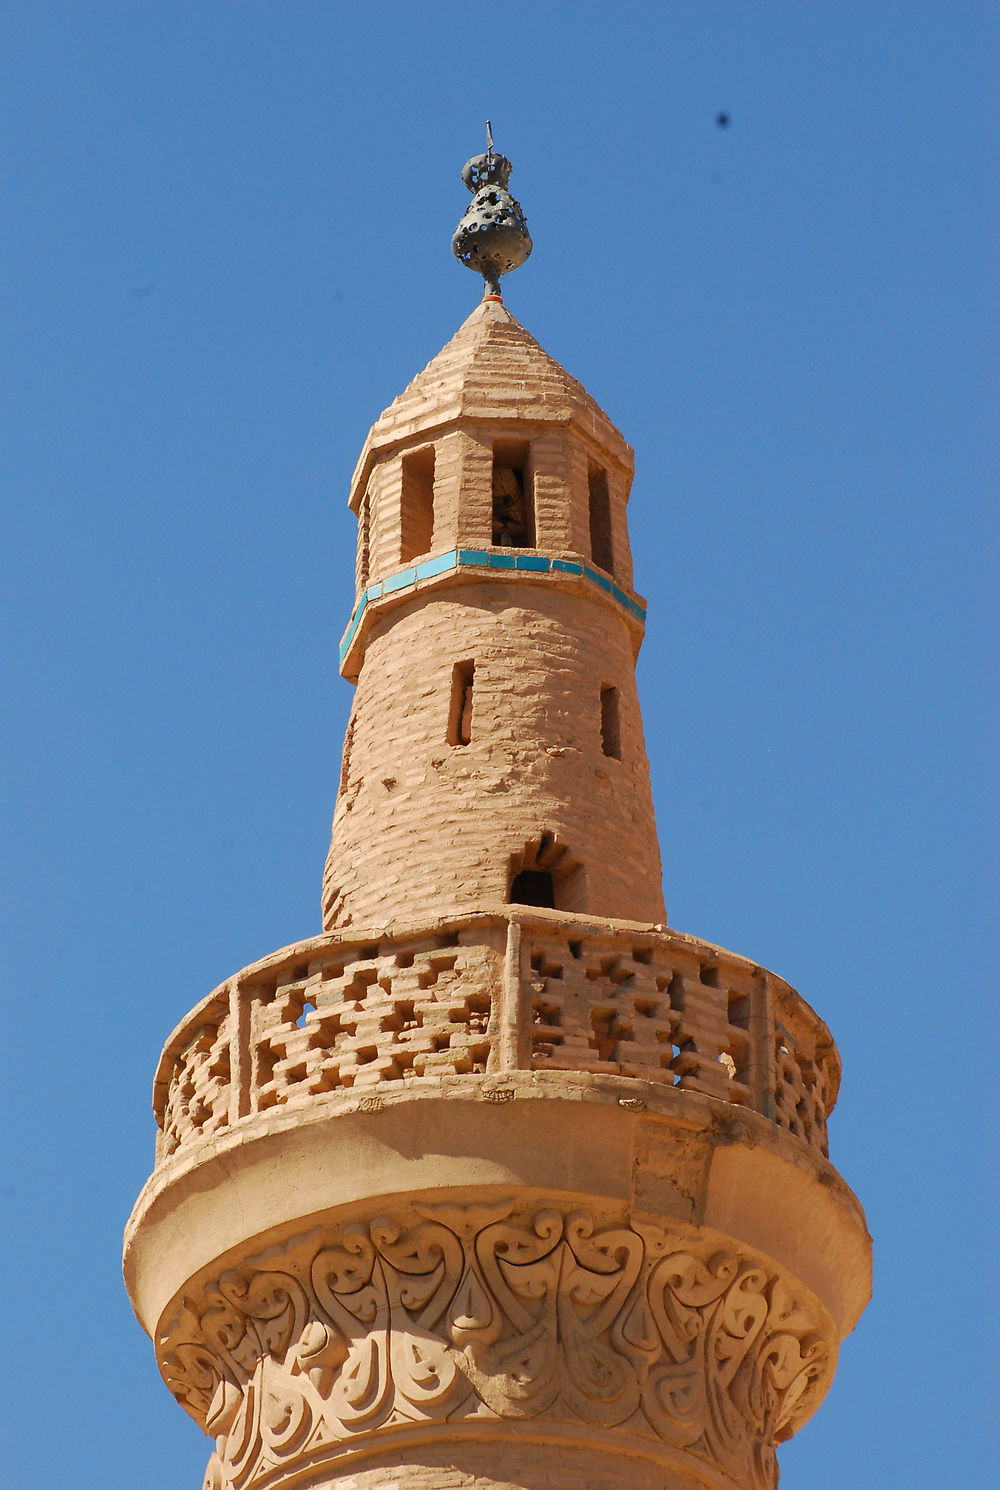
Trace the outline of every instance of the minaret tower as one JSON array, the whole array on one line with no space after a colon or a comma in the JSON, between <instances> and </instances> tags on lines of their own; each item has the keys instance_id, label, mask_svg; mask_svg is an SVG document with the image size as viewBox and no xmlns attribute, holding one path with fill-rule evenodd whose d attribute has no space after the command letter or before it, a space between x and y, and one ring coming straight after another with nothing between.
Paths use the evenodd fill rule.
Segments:
<instances>
[{"instance_id":1,"label":"minaret tower","mask_svg":"<svg viewBox=\"0 0 1000 1490\"><path fill-rule=\"evenodd\" d=\"M870 1248L860 1205L827 1159L826 1120L836 1097L840 1063L825 1024L787 983L744 958L668 928L634 668L646 613L633 585L626 516L633 452L605 414L504 307L498 280L531 252L522 210L507 189L511 167L490 142L462 173L474 199L452 240L456 255L485 276L486 296L452 339L371 427L350 487L358 530L356 603L340 647L341 671L355 686L323 889L323 932L238 972L183 1019L166 1045L154 1085L157 1161L127 1228L127 1287L172 1393L215 1440L205 1490L772 1490L776 1448L817 1408L832 1378L839 1344L869 1298Z\"/></svg>"}]
</instances>

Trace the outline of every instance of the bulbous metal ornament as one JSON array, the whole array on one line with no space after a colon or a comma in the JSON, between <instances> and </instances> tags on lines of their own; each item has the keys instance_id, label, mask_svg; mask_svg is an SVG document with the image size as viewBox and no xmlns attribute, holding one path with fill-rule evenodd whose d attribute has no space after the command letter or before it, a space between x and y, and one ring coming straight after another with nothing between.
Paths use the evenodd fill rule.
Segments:
<instances>
[{"instance_id":1,"label":"bulbous metal ornament","mask_svg":"<svg viewBox=\"0 0 1000 1490\"><path fill-rule=\"evenodd\" d=\"M500 295L499 277L520 266L532 252L532 242L520 204L506 189L512 168L508 159L493 150L491 128L487 123L488 149L485 154L471 158L463 168L462 179L473 195L473 201L459 223L452 238L452 251L460 261L483 276L487 294Z\"/></svg>"}]
</instances>

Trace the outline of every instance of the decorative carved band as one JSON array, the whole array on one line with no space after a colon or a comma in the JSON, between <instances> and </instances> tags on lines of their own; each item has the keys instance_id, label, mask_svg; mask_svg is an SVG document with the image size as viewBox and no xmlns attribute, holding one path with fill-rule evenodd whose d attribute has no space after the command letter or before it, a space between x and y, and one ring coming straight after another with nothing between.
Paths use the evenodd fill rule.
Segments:
<instances>
[{"instance_id":1,"label":"decorative carved band","mask_svg":"<svg viewBox=\"0 0 1000 1490\"><path fill-rule=\"evenodd\" d=\"M162 1371L173 1393L218 1441L206 1477L206 1490L241 1490L328 1449L343 1452L383 1427L438 1422L541 1419L647 1440L705 1461L738 1485L770 1490L777 1481L774 1446L811 1412L829 1364L819 1321L799 1305L779 1278L755 1262L706 1242L556 1204L520 1212L511 1201L501 1204L409 1206L395 1215L311 1233L228 1272L184 1303L158 1342Z\"/></svg>"}]
</instances>

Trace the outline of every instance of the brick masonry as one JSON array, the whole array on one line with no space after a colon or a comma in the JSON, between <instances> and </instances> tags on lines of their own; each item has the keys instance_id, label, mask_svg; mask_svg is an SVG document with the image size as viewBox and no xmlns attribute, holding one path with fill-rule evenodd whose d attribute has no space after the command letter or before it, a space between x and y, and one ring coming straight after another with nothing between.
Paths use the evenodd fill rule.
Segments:
<instances>
[{"instance_id":1,"label":"brick masonry","mask_svg":"<svg viewBox=\"0 0 1000 1490\"><path fill-rule=\"evenodd\" d=\"M634 672L646 611L633 586L626 517L633 453L605 413L497 301L486 301L373 425L353 478L349 501L359 520L355 604L341 643L341 671L357 688L344 746L323 897L323 934L266 957L216 989L173 1031L156 1072L157 1164L129 1223L124 1264L130 1293L170 1389L215 1439L204 1490L590 1490L775 1490L775 1446L812 1413L832 1378L838 1342L870 1294L870 1251L860 1208L827 1159L826 1120L838 1093L839 1063L828 1030L792 989L760 966L666 927L650 783Z\"/></svg>"},{"instance_id":2,"label":"brick masonry","mask_svg":"<svg viewBox=\"0 0 1000 1490\"><path fill-rule=\"evenodd\" d=\"M558 908L656 923L665 921L657 841L630 637L625 622L605 605L552 585L481 578L410 599L378 620L369 640L356 697L324 886L324 926L375 925L403 914L416 917L501 904L507 900L511 874L541 854L555 875ZM453 667L470 659L475 665L470 744L456 747L447 743ZM604 685L619 689L621 760L602 753L600 697Z\"/></svg>"},{"instance_id":3,"label":"brick masonry","mask_svg":"<svg viewBox=\"0 0 1000 1490\"><path fill-rule=\"evenodd\" d=\"M375 423L355 473L350 500L358 516L358 602L341 647L343 671L358 684L345 749L323 892L324 928L334 929L494 907L508 901L513 877L522 869L551 873L559 910L665 923L658 848L634 670L646 609L634 594L626 515L633 452L602 410L499 303L486 302ZM492 545L493 462L518 462L529 506L531 545L507 550ZM448 738L455 668L473 665L470 738L457 744ZM595 485L606 503L611 552L591 553L591 507ZM601 732L601 689L614 692L619 748L609 754ZM413 480L414 470L434 473L423 486ZM425 555L413 552L413 533L427 546Z\"/></svg>"}]
</instances>

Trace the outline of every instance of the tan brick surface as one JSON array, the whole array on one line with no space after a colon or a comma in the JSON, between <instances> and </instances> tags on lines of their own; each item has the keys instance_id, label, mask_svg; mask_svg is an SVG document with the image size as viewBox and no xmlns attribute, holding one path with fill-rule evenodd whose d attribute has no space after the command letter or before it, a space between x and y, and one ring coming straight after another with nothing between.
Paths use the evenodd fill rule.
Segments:
<instances>
[{"instance_id":1,"label":"tan brick surface","mask_svg":"<svg viewBox=\"0 0 1000 1490\"><path fill-rule=\"evenodd\" d=\"M338 799L324 889L324 925L338 927L465 910L505 902L513 858L548 833L583 870L586 886L566 909L656 923L665 920L651 792L628 631L610 608L553 586L485 578L413 597L380 619L370 639L354 704L346 790ZM446 740L454 664L471 658L475 663L471 743L455 749ZM621 761L602 754L599 691L604 684L621 690Z\"/></svg>"},{"instance_id":2,"label":"tan brick surface","mask_svg":"<svg viewBox=\"0 0 1000 1490\"><path fill-rule=\"evenodd\" d=\"M574 423L597 445L610 449L621 464L631 467L632 450L604 411L582 385L554 360L503 305L487 302L478 305L448 343L379 417L370 432L357 468L360 473L372 452L460 420L507 420Z\"/></svg>"},{"instance_id":3,"label":"tan brick surface","mask_svg":"<svg viewBox=\"0 0 1000 1490\"><path fill-rule=\"evenodd\" d=\"M351 505L362 519L366 500L369 508L366 576L377 580L401 568L400 515L401 465L406 454L432 444L435 450L434 537L428 552L442 552L456 546L485 546L491 539L491 467L493 442L514 440L530 447L527 474L535 512L536 546L543 551L569 553L590 560L587 468L595 460L607 470L618 580L627 586L633 583L625 512L633 470L632 449L590 395L553 360L503 306L486 302L471 315L449 343L374 424L351 484Z\"/></svg>"}]
</instances>

